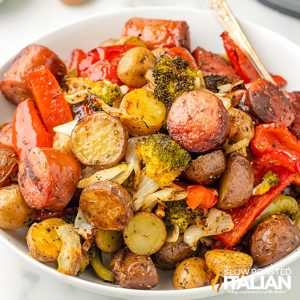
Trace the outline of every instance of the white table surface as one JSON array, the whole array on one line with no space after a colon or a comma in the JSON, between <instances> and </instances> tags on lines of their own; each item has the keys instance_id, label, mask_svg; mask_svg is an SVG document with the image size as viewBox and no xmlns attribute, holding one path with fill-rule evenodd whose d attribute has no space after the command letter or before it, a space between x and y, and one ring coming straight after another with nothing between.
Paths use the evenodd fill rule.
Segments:
<instances>
[{"instance_id":1,"label":"white table surface","mask_svg":"<svg viewBox=\"0 0 300 300\"><path fill-rule=\"evenodd\" d=\"M120 8L155 5L172 5L199 8L206 8L203 0L90 0L86 4L78 6L68 6L63 4L58 0L6 0L0 7L0 64L7 60L11 55L44 33L54 28L99 12L116 10ZM83 291L75 287L70 286L46 275L27 264L4 245L0 244L0 300L7 300L61 300L107 300L108 298ZM238 17L264 26L285 36L300 45L300 21L284 15L270 9L253 0L228 0ZM300 298L300 260L292 265L292 290L289 294L273 295L226 295L217 299L229 300L235 297L242 300L262 299L266 300L277 299L284 299L295 300Z\"/></svg>"}]
</instances>

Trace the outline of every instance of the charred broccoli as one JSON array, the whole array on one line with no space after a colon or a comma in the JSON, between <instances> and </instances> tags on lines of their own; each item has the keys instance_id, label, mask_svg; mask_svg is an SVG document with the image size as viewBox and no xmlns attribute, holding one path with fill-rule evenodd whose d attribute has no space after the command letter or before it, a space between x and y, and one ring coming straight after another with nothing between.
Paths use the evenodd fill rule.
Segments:
<instances>
[{"instance_id":1,"label":"charred broccoli","mask_svg":"<svg viewBox=\"0 0 300 300\"><path fill-rule=\"evenodd\" d=\"M260 184L255 187L253 191L253 195L260 195L264 194L270 190L270 189L278 184L280 180L279 176L271 171L269 171L263 176L263 180Z\"/></svg>"},{"instance_id":2,"label":"charred broccoli","mask_svg":"<svg viewBox=\"0 0 300 300\"><path fill-rule=\"evenodd\" d=\"M161 187L167 186L171 184L188 166L191 159L190 154L174 141L167 135L163 134L154 134L140 141L137 147L137 153L139 157L145 165L144 170L147 176L152 179Z\"/></svg>"},{"instance_id":3,"label":"charred broccoli","mask_svg":"<svg viewBox=\"0 0 300 300\"><path fill-rule=\"evenodd\" d=\"M207 89L215 93L217 93L219 92L218 88L219 86L232 83L232 82L228 77L220 75L207 75L209 76L205 76L204 79L205 85Z\"/></svg>"},{"instance_id":4,"label":"charred broccoli","mask_svg":"<svg viewBox=\"0 0 300 300\"><path fill-rule=\"evenodd\" d=\"M165 204L165 215L163 220L167 227L169 227L173 225L178 225L180 234L184 233L184 232L187 228L194 220L197 216L201 218L202 214L200 210L193 210L187 206L186 202L185 200L181 200L179 201L170 201L164 202Z\"/></svg>"},{"instance_id":5,"label":"charred broccoli","mask_svg":"<svg viewBox=\"0 0 300 300\"><path fill-rule=\"evenodd\" d=\"M194 89L195 87L197 72L196 70L192 70L189 66L189 62L184 60L180 57L173 57L166 55L161 55L156 62L153 71L152 75L154 80L154 94L156 98L161 100L166 106L169 110L173 102L181 93L190 91Z\"/></svg>"}]
</instances>

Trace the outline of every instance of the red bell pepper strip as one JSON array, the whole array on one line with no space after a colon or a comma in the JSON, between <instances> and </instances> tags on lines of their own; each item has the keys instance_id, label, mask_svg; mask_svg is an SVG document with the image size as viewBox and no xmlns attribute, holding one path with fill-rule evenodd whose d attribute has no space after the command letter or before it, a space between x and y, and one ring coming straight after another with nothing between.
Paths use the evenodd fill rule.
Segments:
<instances>
[{"instance_id":1,"label":"red bell pepper strip","mask_svg":"<svg viewBox=\"0 0 300 300\"><path fill-rule=\"evenodd\" d=\"M251 142L251 148L254 154L260 155L268 151L277 150L283 150L290 153L295 159L300 161L300 142L284 125L275 123L269 124L263 124L255 127L255 134Z\"/></svg>"},{"instance_id":2,"label":"red bell pepper strip","mask_svg":"<svg viewBox=\"0 0 300 300\"><path fill-rule=\"evenodd\" d=\"M19 104L16 109L13 119L12 124L12 144L14 149L17 153L20 158L21 156L21 152L32 147L52 147L52 138L45 128L41 121L33 102L29 98Z\"/></svg>"},{"instance_id":3,"label":"red bell pepper strip","mask_svg":"<svg viewBox=\"0 0 300 300\"><path fill-rule=\"evenodd\" d=\"M235 43L230 37L228 32L224 31L221 35L226 53L228 57L236 72L246 84L260 78L258 73L250 61L244 53ZM281 87L286 86L287 82L284 78L278 75L272 75L273 78L278 86Z\"/></svg>"},{"instance_id":4,"label":"red bell pepper strip","mask_svg":"<svg viewBox=\"0 0 300 300\"><path fill-rule=\"evenodd\" d=\"M268 151L252 160L252 165L255 175L255 180L257 184L261 181L266 173L270 171L277 173L279 169L285 169L291 172L295 173L295 177L294 184L300 185L300 162L296 160L289 152L282 150L271 150L273 151Z\"/></svg>"},{"instance_id":5,"label":"red bell pepper strip","mask_svg":"<svg viewBox=\"0 0 300 300\"><path fill-rule=\"evenodd\" d=\"M200 185L196 185L192 186L188 186L187 189L187 200L186 202L189 207L193 209L199 208L204 209L208 209L215 205L217 203L217 199L215 191L213 190Z\"/></svg>"},{"instance_id":6,"label":"red bell pepper strip","mask_svg":"<svg viewBox=\"0 0 300 300\"><path fill-rule=\"evenodd\" d=\"M295 174L291 172L287 171L283 171L279 174L280 180L279 184L270 189L268 192L262 195L252 196L247 203L246 206L237 208L227 211L231 216L234 224L234 228L227 232L215 236L214 238L222 242L226 247L231 247L237 244L245 234L256 219L271 202L290 184L294 181Z\"/></svg>"},{"instance_id":7,"label":"red bell pepper strip","mask_svg":"<svg viewBox=\"0 0 300 300\"><path fill-rule=\"evenodd\" d=\"M188 61L191 69L196 70L198 69L198 66L194 58L190 52L185 48L181 47L172 47L174 48L167 49L166 52L168 54L171 56L175 57L177 56L181 57L184 60Z\"/></svg>"},{"instance_id":8,"label":"red bell pepper strip","mask_svg":"<svg viewBox=\"0 0 300 300\"><path fill-rule=\"evenodd\" d=\"M136 46L132 45L115 45L111 46L100 47L96 48L87 53L87 57L81 61L78 68L79 72L79 77L85 77L95 81L98 81L106 79L112 82L117 84L122 85L122 83L118 78L117 74L117 70L118 64L123 54L127 51Z\"/></svg>"},{"instance_id":9,"label":"red bell pepper strip","mask_svg":"<svg viewBox=\"0 0 300 300\"><path fill-rule=\"evenodd\" d=\"M53 127L72 121L73 119L72 113L68 103L65 100L61 89L56 79L48 67L44 66L40 66L35 68L28 72L27 76L27 80L31 91L34 97L35 102L44 124L48 131L48 132L53 133Z\"/></svg>"},{"instance_id":10,"label":"red bell pepper strip","mask_svg":"<svg viewBox=\"0 0 300 300\"><path fill-rule=\"evenodd\" d=\"M87 55L86 54L82 49L74 49L72 52L71 56L71 60L69 64L68 70L70 71L75 69L77 70L79 66L79 65L83 59L85 59Z\"/></svg>"}]
</instances>

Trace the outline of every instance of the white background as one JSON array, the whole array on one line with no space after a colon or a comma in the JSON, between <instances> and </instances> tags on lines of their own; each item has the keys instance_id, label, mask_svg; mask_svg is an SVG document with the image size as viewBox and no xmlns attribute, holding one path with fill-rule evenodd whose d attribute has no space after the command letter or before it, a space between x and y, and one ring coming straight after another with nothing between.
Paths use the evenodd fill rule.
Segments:
<instances>
[{"instance_id":1,"label":"white background","mask_svg":"<svg viewBox=\"0 0 300 300\"><path fill-rule=\"evenodd\" d=\"M14 53L46 32L75 20L106 11L110 11L126 7L131 7L155 5L169 5L199 8L206 8L204 1L200 0L90 0L86 4L78 6L68 6L63 4L58 0L6 0L0 7L0 65L8 59ZM103 300L108 298L86 292L58 281L44 274L28 265L5 246L0 243L0 300L61 300ZM276 12L263 6L254 0L228 0L229 3L238 17L264 26L285 36L300 45L300 21ZM300 298L300 260L292 265L292 291L287 294L279 295L225 295L218 299L228 300L234 298L244 300L250 300L254 297L258 300L284 299L295 300Z\"/></svg>"}]
</instances>

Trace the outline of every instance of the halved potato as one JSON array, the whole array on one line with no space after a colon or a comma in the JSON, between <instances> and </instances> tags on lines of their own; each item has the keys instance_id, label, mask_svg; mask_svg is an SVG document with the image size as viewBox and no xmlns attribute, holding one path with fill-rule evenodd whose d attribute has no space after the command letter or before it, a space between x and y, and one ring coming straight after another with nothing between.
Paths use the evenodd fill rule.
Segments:
<instances>
[{"instance_id":1,"label":"halved potato","mask_svg":"<svg viewBox=\"0 0 300 300\"><path fill-rule=\"evenodd\" d=\"M80 208L84 216L91 225L99 229L122 231L133 215L133 204L132 199L128 191L119 184L109 181L102 181L91 185L84 189L83 190L80 197Z\"/></svg>"},{"instance_id":2,"label":"halved potato","mask_svg":"<svg viewBox=\"0 0 300 300\"><path fill-rule=\"evenodd\" d=\"M166 109L164 104L160 100L156 99L152 93L144 88L135 89L124 96L120 105L120 109L123 114L121 117L121 122L127 129L132 136L150 135L158 132L162 126L166 116Z\"/></svg>"},{"instance_id":3,"label":"halved potato","mask_svg":"<svg viewBox=\"0 0 300 300\"><path fill-rule=\"evenodd\" d=\"M96 165L107 168L117 164L122 159L125 154L127 144L128 136L126 131L119 120L103 112L99 112L97 113L88 115L82 119L75 127L72 133L71 141L73 152L78 159L85 165Z\"/></svg>"},{"instance_id":4,"label":"halved potato","mask_svg":"<svg viewBox=\"0 0 300 300\"><path fill-rule=\"evenodd\" d=\"M35 223L31 225L27 234L26 239L29 250L30 255L36 259L42 262L48 262L55 261L58 257L60 253L62 246L62 242L59 236L56 231L56 227L62 225L66 224L66 222L59 218L50 218L52 219L47 219L39 223Z\"/></svg>"},{"instance_id":5,"label":"halved potato","mask_svg":"<svg viewBox=\"0 0 300 300\"><path fill-rule=\"evenodd\" d=\"M28 224L32 219L35 213L35 210L29 207L25 202L22 196L18 184L14 184L0 189L0 228L9 229L19 228L24 226Z\"/></svg>"},{"instance_id":6,"label":"halved potato","mask_svg":"<svg viewBox=\"0 0 300 300\"><path fill-rule=\"evenodd\" d=\"M165 242L167 233L165 225L161 219L154 214L149 212L140 212L133 217L129 222L124 231L124 239L127 246L132 252L141 255L150 255L155 253L162 247Z\"/></svg>"}]
</instances>

